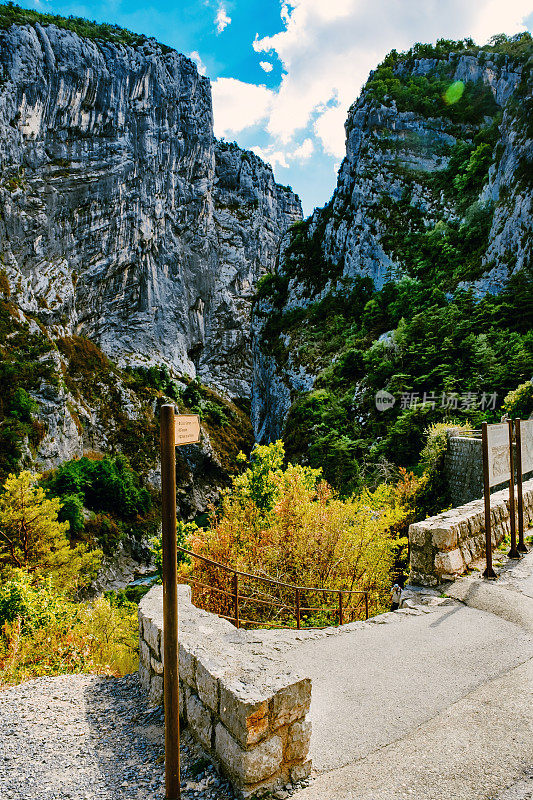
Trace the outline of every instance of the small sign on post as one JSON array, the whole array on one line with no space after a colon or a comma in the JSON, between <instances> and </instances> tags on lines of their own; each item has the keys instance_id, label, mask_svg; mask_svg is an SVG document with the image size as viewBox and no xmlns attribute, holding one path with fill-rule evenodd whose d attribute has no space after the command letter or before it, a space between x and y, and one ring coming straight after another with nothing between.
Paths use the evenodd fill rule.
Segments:
<instances>
[{"instance_id":1,"label":"small sign on post","mask_svg":"<svg viewBox=\"0 0 533 800\"><path fill-rule=\"evenodd\" d=\"M197 443L200 441L200 423L198 415L175 415L175 446Z\"/></svg>"},{"instance_id":2,"label":"small sign on post","mask_svg":"<svg viewBox=\"0 0 533 800\"><path fill-rule=\"evenodd\" d=\"M523 474L533 470L533 420L527 420L515 419L516 442L517 458L517 489L518 511L518 551L521 553L527 553L528 549L525 543L524 536L523 481Z\"/></svg>"},{"instance_id":3,"label":"small sign on post","mask_svg":"<svg viewBox=\"0 0 533 800\"><path fill-rule=\"evenodd\" d=\"M180 758L178 632L176 508L176 469L175 446L200 442L200 424L198 415L176 415L174 405L166 404L161 407L161 437L162 533L163 589L164 677L165 743L165 800L180 800Z\"/></svg>"}]
</instances>

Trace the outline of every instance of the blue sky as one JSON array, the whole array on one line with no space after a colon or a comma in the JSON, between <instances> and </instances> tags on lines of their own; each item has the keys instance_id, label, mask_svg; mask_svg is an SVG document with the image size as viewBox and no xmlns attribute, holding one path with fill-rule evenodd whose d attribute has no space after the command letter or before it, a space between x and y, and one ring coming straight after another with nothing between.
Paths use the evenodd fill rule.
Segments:
<instances>
[{"instance_id":1,"label":"blue sky","mask_svg":"<svg viewBox=\"0 0 533 800\"><path fill-rule=\"evenodd\" d=\"M469 35L481 44L500 31L510 34L533 27L533 0L378 0L201 0L175 3L168 0L154 0L148 5L140 0L114 0L86 3L69 0L19 0L20 5L44 11L115 23L134 31L147 34L191 56L212 82L216 134L253 150L273 165L276 179L299 192L306 215L329 200L336 181L336 173L344 153L344 123L348 107L356 98L370 71L392 47L403 51L417 41L431 42L439 38L461 38Z\"/></svg>"}]
</instances>

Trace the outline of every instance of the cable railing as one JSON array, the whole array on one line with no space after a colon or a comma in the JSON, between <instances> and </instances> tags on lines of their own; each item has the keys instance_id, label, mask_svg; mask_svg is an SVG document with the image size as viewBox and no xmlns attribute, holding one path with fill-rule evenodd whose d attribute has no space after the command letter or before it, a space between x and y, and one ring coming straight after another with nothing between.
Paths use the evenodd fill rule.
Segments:
<instances>
[{"instance_id":1,"label":"cable railing","mask_svg":"<svg viewBox=\"0 0 533 800\"><path fill-rule=\"evenodd\" d=\"M182 547L178 546L178 551L192 559L196 559L213 569L222 571L224 578L215 582L194 578L194 561L192 575L180 574L178 580L191 584L193 602L196 606L215 613L239 627L288 628L305 629L329 627L333 624L341 626L354 620L369 617L369 590L337 589L296 585L238 570ZM335 606L311 605L313 596L335 595ZM268 586L271 592L255 589L250 584ZM256 605L266 612L258 616L252 612ZM217 602L211 599L212 593L217 596ZM359 600L354 604L353 600L357 595Z\"/></svg>"}]
</instances>

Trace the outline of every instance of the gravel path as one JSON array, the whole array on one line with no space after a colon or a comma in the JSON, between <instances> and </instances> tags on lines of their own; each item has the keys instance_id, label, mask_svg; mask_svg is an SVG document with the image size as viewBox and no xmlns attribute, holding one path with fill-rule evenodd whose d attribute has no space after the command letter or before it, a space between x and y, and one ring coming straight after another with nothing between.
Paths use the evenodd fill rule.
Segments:
<instances>
[{"instance_id":1,"label":"gravel path","mask_svg":"<svg viewBox=\"0 0 533 800\"><path fill-rule=\"evenodd\" d=\"M0 692L0 800L161 800L164 796L164 752L162 711L147 713L143 695L136 674L119 679L90 675L67 675L58 677L37 679ZM235 795L185 731L182 736L181 758L182 800L233 800Z\"/></svg>"}]
</instances>

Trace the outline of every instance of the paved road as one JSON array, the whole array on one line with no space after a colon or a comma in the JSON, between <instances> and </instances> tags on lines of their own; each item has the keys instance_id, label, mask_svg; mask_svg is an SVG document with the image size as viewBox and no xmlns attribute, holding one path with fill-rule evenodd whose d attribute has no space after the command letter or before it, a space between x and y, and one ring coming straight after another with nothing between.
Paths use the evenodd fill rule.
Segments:
<instances>
[{"instance_id":1,"label":"paved road","mask_svg":"<svg viewBox=\"0 0 533 800\"><path fill-rule=\"evenodd\" d=\"M531 595L533 552L515 566L509 566L496 584L473 578L458 581L447 589L454 599L432 598L429 608L417 604L415 609L383 615L382 620L319 636L291 635L280 645L290 663L313 679L311 754L316 776L311 786L298 794L298 800L533 800L533 599Z\"/></svg>"},{"instance_id":2,"label":"paved road","mask_svg":"<svg viewBox=\"0 0 533 800\"><path fill-rule=\"evenodd\" d=\"M322 772L343 766L405 736L481 685L533 657L533 637L513 624L489 613L454 603L430 614L408 617L394 614L389 624L373 624L361 629L314 641L296 643L283 654L294 667L310 676L313 682L311 717L313 724L311 754L315 770Z\"/></svg>"}]
</instances>

